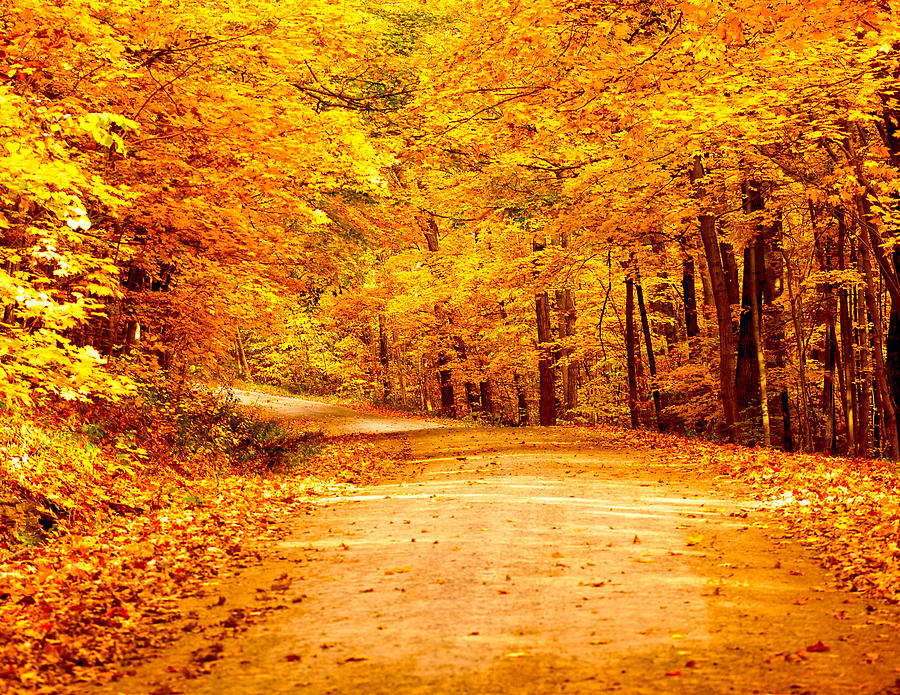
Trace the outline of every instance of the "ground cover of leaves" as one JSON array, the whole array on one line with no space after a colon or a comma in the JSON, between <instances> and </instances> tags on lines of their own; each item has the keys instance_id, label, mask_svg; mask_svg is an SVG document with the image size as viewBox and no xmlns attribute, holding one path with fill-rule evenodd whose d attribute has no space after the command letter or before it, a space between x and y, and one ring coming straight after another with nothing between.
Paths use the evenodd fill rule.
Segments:
<instances>
[{"instance_id":1,"label":"ground cover of leaves","mask_svg":"<svg viewBox=\"0 0 900 695\"><path fill-rule=\"evenodd\" d=\"M377 453L365 438L342 437L332 440L319 454L288 474L277 474L155 480L132 478L133 492L126 507L142 507L142 513L120 515L107 506L104 522L97 515L61 524L58 535L43 546L10 548L0 552L0 693L54 693L69 685L113 679L119 675L116 663L142 649L166 644L174 636L178 599L203 594L205 581L236 572L258 560L265 545L282 536L285 520L302 515L314 496L344 492L350 482L363 484L390 473L394 463ZM256 615L239 615L236 620L252 622Z\"/></svg>"},{"instance_id":2,"label":"ground cover of leaves","mask_svg":"<svg viewBox=\"0 0 900 695\"><path fill-rule=\"evenodd\" d=\"M900 602L900 471L897 462L865 459L854 460L815 454L795 454L769 449L717 444L674 435L602 427L587 432L601 446L631 446L654 451L654 456L670 465L679 464L682 469L705 471L745 482L758 499L783 519L788 530L783 540L793 539L814 550L824 566L832 570L841 586L892 603Z\"/></svg>"},{"instance_id":3,"label":"ground cover of leaves","mask_svg":"<svg viewBox=\"0 0 900 695\"><path fill-rule=\"evenodd\" d=\"M284 532L286 520L304 514L314 496L337 493L397 472L396 462L385 458L366 437L334 437L320 454L288 474L251 475L171 481L132 481L141 500L156 499L139 514L115 514L108 508L106 521L69 525L62 535L42 547L16 547L0 553L0 691L7 693L54 693L66 686L116 679L121 660L147 647L162 646L174 638L178 599L202 595L208 579L230 575L257 561L265 546ZM891 602L900 601L900 484L894 463L843 459L716 444L669 435L601 427L576 429L572 435L604 447L641 449L670 470L689 476L703 472L743 481L758 498L783 517L789 531L784 535L814 548L845 587ZM235 621L249 623L259 617L252 614L238 616Z\"/></svg>"}]
</instances>

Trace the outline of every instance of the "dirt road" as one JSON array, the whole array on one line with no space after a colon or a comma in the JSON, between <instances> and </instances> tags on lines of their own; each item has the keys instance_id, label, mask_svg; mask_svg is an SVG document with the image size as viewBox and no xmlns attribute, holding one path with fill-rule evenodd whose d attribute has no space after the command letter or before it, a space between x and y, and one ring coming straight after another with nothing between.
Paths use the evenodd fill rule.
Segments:
<instances>
[{"instance_id":1,"label":"dirt road","mask_svg":"<svg viewBox=\"0 0 900 695\"><path fill-rule=\"evenodd\" d=\"M662 452L606 449L565 429L419 429L384 436L383 447L410 457L402 479L360 489L350 497L323 500L260 565L227 582L193 607L197 612L182 644L138 668L136 676L113 685L107 692L206 693L369 693L685 693L900 694L900 618L894 610L830 588L823 570L736 486L670 463ZM247 631L231 628L235 611L258 611L260 621ZM361 419L338 412L337 419Z\"/></svg>"}]
</instances>

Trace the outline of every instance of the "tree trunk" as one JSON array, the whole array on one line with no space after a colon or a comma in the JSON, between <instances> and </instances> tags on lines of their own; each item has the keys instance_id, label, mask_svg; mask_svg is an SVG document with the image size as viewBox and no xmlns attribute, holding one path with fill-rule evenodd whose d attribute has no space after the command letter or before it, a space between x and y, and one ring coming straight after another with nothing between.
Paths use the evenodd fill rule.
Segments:
<instances>
[{"instance_id":1,"label":"tree trunk","mask_svg":"<svg viewBox=\"0 0 900 695\"><path fill-rule=\"evenodd\" d=\"M455 418L457 414L456 411L454 387L452 381L452 370L444 368L450 361L449 355L442 354L437 361L439 379L441 402L441 413L446 417Z\"/></svg>"},{"instance_id":2,"label":"tree trunk","mask_svg":"<svg viewBox=\"0 0 900 695\"><path fill-rule=\"evenodd\" d=\"M517 423L522 426L527 426L530 422L530 415L529 411L526 391L524 386L518 373L514 370L513 375L513 380L517 398L517 404L518 416Z\"/></svg>"},{"instance_id":3,"label":"tree trunk","mask_svg":"<svg viewBox=\"0 0 900 695\"><path fill-rule=\"evenodd\" d=\"M389 371L389 355L388 338L385 326L385 318L383 314L378 314L379 344L379 362L381 366L382 375L382 402L387 404L391 396L391 383Z\"/></svg>"},{"instance_id":4,"label":"tree trunk","mask_svg":"<svg viewBox=\"0 0 900 695\"><path fill-rule=\"evenodd\" d=\"M404 408L408 406L407 382L404 368L406 365L400 348L399 331L395 325L391 332L391 340L394 347L393 352L393 359L396 369L401 402Z\"/></svg>"},{"instance_id":5,"label":"tree trunk","mask_svg":"<svg viewBox=\"0 0 900 695\"><path fill-rule=\"evenodd\" d=\"M887 380L884 353L884 339L882 317L876 294L876 288L867 245L864 241L859 245L860 259L866 283L864 288L865 300L872 322L872 342L874 357L874 379L880 408L882 415L885 449L891 459L900 459L900 439L898 435L896 413Z\"/></svg>"},{"instance_id":6,"label":"tree trunk","mask_svg":"<svg viewBox=\"0 0 900 695\"><path fill-rule=\"evenodd\" d=\"M661 402L660 393L656 383L657 372L649 321L644 301L641 281L639 273L637 273L636 282L636 289L639 311L644 339L645 347L648 358L648 366L650 371L652 387L652 395L657 431L661 431Z\"/></svg>"},{"instance_id":7,"label":"tree trunk","mask_svg":"<svg viewBox=\"0 0 900 695\"><path fill-rule=\"evenodd\" d=\"M242 334L239 327L236 331L236 335L235 340L237 349L240 373L242 378L246 380L250 380L250 370L246 355Z\"/></svg>"},{"instance_id":8,"label":"tree trunk","mask_svg":"<svg viewBox=\"0 0 900 695\"><path fill-rule=\"evenodd\" d=\"M858 421L858 404L856 390L856 363L851 316L849 307L850 299L847 288L841 287L838 292L840 337L842 368L842 403L844 410L847 435L847 456L859 456ZM839 218L838 261L840 271L846 270L845 253L845 229L841 218Z\"/></svg>"},{"instance_id":9,"label":"tree trunk","mask_svg":"<svg viewBox=\"0 0 900 695\"><path fill-rule=\"evenodd\" d=\"M763 445L768 449L771 445L771 433L769 417L766 362L764 346L761 339L760 325L761 319L756 266L756 249L752 248L748 255L750 264L749 268L745 268L745 273L749 274L750 282L751 315L752 323L752 336L755 346L759 386L759 396L763 436Z\"/></svg>"},{"instance_id":10,"label":"tree trunk","mask_svg":"<svg viewBox=\"0 0 900 695\"><path fill-rule=\"evenodd\" d=\"M693 257L687 253L683 259L682 276L682 291L684 300L685 322L686 335L688 339L690 353L696 352L696 347L692 341L700 332L698 318L697 302L695 288L695 265Z\"/></svg>"},{"instance_id":11,"label":"tree trunk","mask_svg":"<svg viewBox=\"0 0 900 695\"><path fill-rule=\"evenodd\" d=\"M452 361L445 347L440 346L438 358L436 362L437 367L441 401L441 414L446 417L457 418L454 387L452 379L452 370L445 367ZM439 238L437 222L432 214L424 214L417 218L429 252L433 254L439 252ZM449 322L445 315L444 308L440 303L435 303L434 308L434 315L441 326Z\"/></svg>"},{"instance_id":12,"label":"tree trunk","mask_svg":"<svg viewBox=\"0 0 900 695\"><path fill-rule=\"evenodd\" d=\"M825 368L823 378L822 401L822 408L825 416L824 451L826 455L832 454L836 447L836 404L834 394L834 383L835 379L837 342L833 315L830 314L826 330L826 351Z\"/></svg>"},{"instance_id":13,"label":"tree trunk","mask_svg":"<svg viewBox=\"0 0 900 695\"><path fill-rule=\"evenodd\" d=\"M572 348L567 344L559 349L558 356L562 378L563 407L565 411L573 409L577 403L577 386L579 370L579 362L571 360ZM557 307L559 312L558 327L560 342L564 343L575 335L576 316L574 302L574 292L568 289L556 292Z\"/></svg>"},{"instance_id":14,"label":"tree trunk","mask_svg":"<svg viewBox=\"0 0 900 695\"><path fill-rule=\"evenodd\" d=\"M539 380L539 420L541 426L552 426L556 424L555 384L555 375L552 358L550 353L551 333L549 310L549 298L547 292L538 292L535 296L535 304L537 324L539 361L538 360Z\"/></svg>"},{"instance_id":15,"label":"tree trunk","mask_svg":"<svg viewBox=\"0 0 900 695\"><path fill-rule=\"evenodd\" d=\"M625 330L626 356L628 380L628 404L630 415L631 427L636 430L639 426L639 421L637 405L637 355L634 326L634 285L630 270L626 280L626 303L625 307L626 321Z\"/></svg>"},{"instance_id":16,"label":"tree trunk","mask_svg":"<svg viewBox=\"0 0 900 695\"><path fill-rule=\"evenodd\" d=\"M728 295L729 304L733 306L739 304L740 300L740 291L738 270L732 245L726 242L719 242L724 276Z\"/></svg>"},{"instance_id":17,"label":"tree trunk","mask_svg":"<svg viewBox=\"0 0 900 695\"><path fill-rule=\"evenodd\" d=\"M492 395L492 391L493 391L490 380L479 382L480 397L482 410L485 414L492 415L494 414L494 407Z\"/></svg>"},{"instance_id":18,"label":"tree trunk","mask_svg":"<svg viewBox=\"0 0 900 695\"><path fill-rule=\"evenodd\" d=\"M726 438L733 443L736 438L736 404L734 384L735 375L734 356L734 340L728 288L716 232L715 217L702 213L699 217L700 231L705 251L716 310L719 337L720 397L722 401ZM704 175L700 158L696 156L691 181L699 181Z\"/></svg>"},{"instance_id":19,"label":"tree trunk","mask_svg":"<svg viewBox=\"0 0 900 695\"><path fill-rule=\"evenodd\" d=\"M865 301L865 293L863 288L859 288L855 293L856 313L856 343L859 349L859 357L857 367L857 377L859 414L857 437L858 455L864 458L869 457L870 451L869 445L871 402L872 398L869 348L871 337L868 330L869 323Z\"/></svg>"},{"instance_id":20,"label":"tree trunk","mask_svg":"<svg viewBox=\"0 0 900 695\"><path fill-rule=\"evenodd\" d=\"M735 384L735 394L738 412L741 413L759 401L759 382L760 376L758 368L757 349L753 327L753 313L752 306L759 304L759 278L751 273L751 268L755 270L760 264L756 264L757 256L757 244L755 240L744 249L744 273L738 336ZM755 296L752 288L757 288Z\"/></svg>"}]
</instances>

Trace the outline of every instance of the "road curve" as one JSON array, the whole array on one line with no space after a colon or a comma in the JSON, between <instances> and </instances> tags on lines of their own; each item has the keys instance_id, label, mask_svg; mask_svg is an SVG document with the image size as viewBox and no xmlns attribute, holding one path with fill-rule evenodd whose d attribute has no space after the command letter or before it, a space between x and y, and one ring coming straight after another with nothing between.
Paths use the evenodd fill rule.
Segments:
<instances>
[{"instance_id":1,"label":"road curve","mask_svg":"<svg viewBox=\"0 0 900 695\"><path fill-rule=\"evenodd\" d=\"M326 435L367 434L391 433L438 428L443 426L425 420L392 418L360 412L347 407L292 397L281 396L240 389L231 389L238 401L242 405L259 407L281 417L310 422L321 428Z\"/></svg>"}]
</instances>

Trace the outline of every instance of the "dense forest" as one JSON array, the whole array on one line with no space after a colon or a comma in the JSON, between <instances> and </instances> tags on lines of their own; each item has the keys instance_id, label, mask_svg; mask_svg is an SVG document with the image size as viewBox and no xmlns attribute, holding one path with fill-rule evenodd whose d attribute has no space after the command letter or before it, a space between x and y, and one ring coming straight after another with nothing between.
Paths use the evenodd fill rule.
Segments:
<instances>
[{"instance_id":1,"label":"dense forest","mask_svg":"<svg viewBox=\"0 0 900 695\"><path fill-rule=\"evenodd\" d=\"M206 641L174 670L192 679L220 659L224 641L278 609L304 611L319 590L332 608L411 596L394 579L434 592L414 612L433 614L435 596L460 599L448 613L466 613L489 573L481 553L495 543L496 597L513 602L519 567L506 571L532 524L544 602L490 604L483 615L546 610L556 645L562 597L577 608L618 581L644 605L667 604L680 622L656 630L670 642L716 613L734 629L718 634L720 654L754 654L754 670L780 659L793 684L819 656L849 678L879 661L894 670L898 621L863 601L857 614L887 642L884 659L848 610L793 561L808 551L866 600L900 602L900 447L900 3L888 0L0 0L0 693L51 692L119 679L150 651L193 636ZM369 518L319 522L328 544L308 548L346 563L332 593L306 581L307 565L280 566L241 605L217 591L226 579L282 553L277 541L358 486L415 478L459 487L422 489L420 515L391 509L375 542ZM335 661L346 674L374 654L333 649L316 627L310 652L268 650L292 669ZM769 656L746 648L767 622L738 597L744 583L789 629L839 627L790 640L770 625ZM472 563L458 582L422 580L417 563L425 547ZM495 662L518 677L559 672L555 661L529 672L519 623ZM657 601L672 562L697 564L677 586L710 607L689 627L686 595ZM476 621L454 636L467 668L488 630ZM431 623L396 640L442 657ZM325 414L381 420L379 427L326 431ZM693 656L657 671L663 681L705 674ZM733 688L769 688L713 654ZM238 399L249 391L294 408L278 417ZM391 565L353 555L365 546L406 550ZM613 513L623 565L600 571L613 527ZM601 649L608 641L592 616L581 646ZM716 545L742 547L759 538L754 557L722 554ZM866 643L861 656L828 662L833 657L855 639ZM433 692L514 692L455 683ZM372 643L389 645L396 635L372 622ZM286 393L354 403L356 410L290 397ZM520 431L464 424L570 426ZM808 692L839 692L843 680L830 678ZM395 693L395 665L377 672ZM383 490L360 498L400 504ZM359 616L321 622L358 627ZM309 594L285 595L293 580ZM175 606L188 596L203 610Z\"/></svg>"},{"instance_id":2,"label":"dense forest","mask_svg":"<svg viewBox=\"0 0 900 695\"><path fill-rule=\"evenodd\" d=\"M161 416L197 382L226 382L235 375L308 393L340 392L409 408L509 424L607 421L795 450L898 458L897 405L900 401L900 251L896 248L900 154L900 32L892 2L821 0L797 2L435 0L427 2L123 2L18 0L0 9L0 200L1 395L4 411L21 417L50 408L80 414L118 407ZM134 451L147 449L134 422L120 426Z\"/></svg>"}]
</instances>

